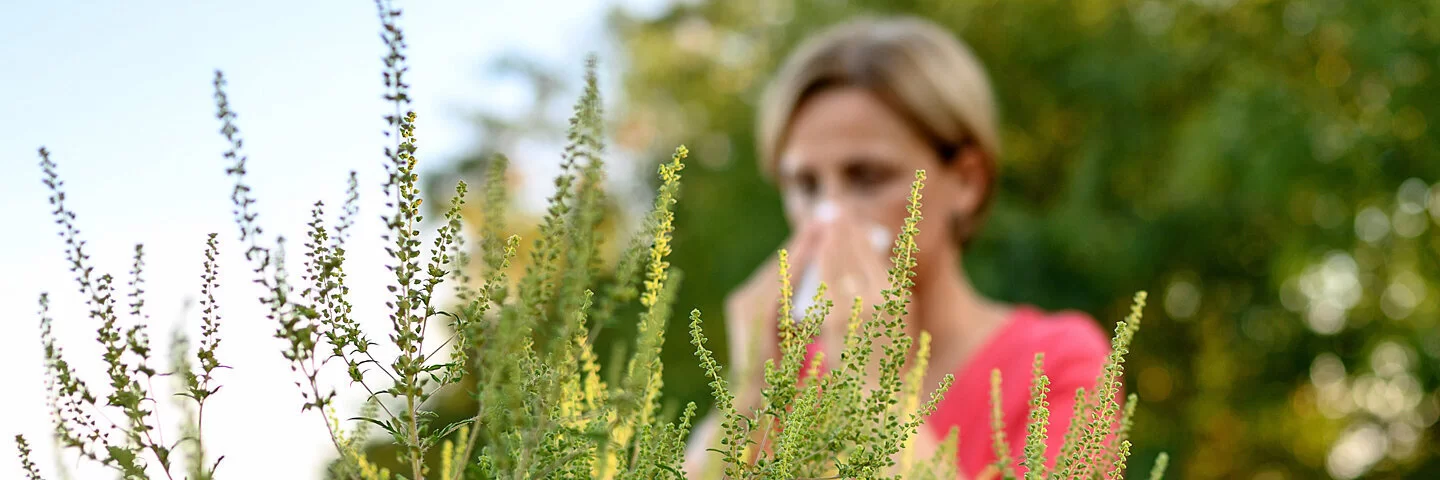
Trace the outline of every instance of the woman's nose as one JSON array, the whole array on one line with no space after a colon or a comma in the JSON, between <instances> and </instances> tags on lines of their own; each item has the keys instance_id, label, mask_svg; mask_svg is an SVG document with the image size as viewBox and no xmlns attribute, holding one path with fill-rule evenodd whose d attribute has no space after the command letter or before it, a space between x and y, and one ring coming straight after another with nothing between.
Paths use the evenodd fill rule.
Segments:
<instances>
[{"instance_id":1,"label":"woman's nose","mask_svg":"<svg viewBox=\"0 0 1440 480\"><path fill-rule=\"evenodd\" d=\"M869 211L865 206L851 198L840 196L826 196L819 199L812 207L809 216L810 222L820 226L832 223L838 219L845 218L856 220L867 218Z\"/></svg>"},{"instance_id":2,"label":"woman's nose","mask_svg":"<svg viewBox=\"0 0 1440 480\"><path fill-rule=\"evenodd\" d=\"M819 199L814 208L812 216L818 220L827 221L834 218L838 213L839 206L836 200L827 195Z\"/></svg>"}]
</instances>

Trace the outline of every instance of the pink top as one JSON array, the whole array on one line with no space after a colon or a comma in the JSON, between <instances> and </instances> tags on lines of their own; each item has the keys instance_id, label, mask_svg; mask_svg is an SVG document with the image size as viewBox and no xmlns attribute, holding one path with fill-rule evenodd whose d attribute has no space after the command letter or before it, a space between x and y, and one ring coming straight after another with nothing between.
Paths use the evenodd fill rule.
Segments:
<instances>
[{"instance_id":1,"label":"pink top","mask_svg":"<svg viewBox=\"0 0 1440 480\"><path fill-rule=\"evenodd\" d=\"M936 439L944 439L952 427L959 427L958 460L966 478L975 478L981 470L995 462L990 397L992 370L999 369L1001 373L1002 411L1010 454L1017 464L1016 473L1024 471L1017 465L1023 460L1029 418L1029 401L1034 357L1037 352L1045 352L1043 368L1050 381L1046 456L1052 467L1073 414L1075 392L1082 387L1092 391L1110 350L1109 338L1092 318L1082 312L1068 311L1050 313L1031 306L1018 306L1005 323L955 374L954 382L925 425ZM806 367L819 346L813 342L807 349ZM945 348L932 344L932 349Z\"/></svg>"},{"instance_id":2,"label":"pink top","mask_svg":"<svg viewBox=\"0 0 1440 480\"><path fill-rule=\"evenodd\" d=\"M992 370L999 369L1001 373L1001 402L1006 438L1011 456L1018 464L1023 458L1029 420L1029 401L1034 357L1037 352L1044 352L1043 368L1051 383L1047 399L1049 406L1046 458L1057 456L1073 414L1075 392L1082 387L1092 391L1111 349L1108 338L1094 320L1084 313L1070 311L1048 313L1033 307L1023 306L1015 309L1010 319L956 372L954 383L925 424L937 438L944 438L952 427L958 426L960 435L958 453L961 470L969 478L975 478L982 469L995 462L990 395Z\"/></svg>"}]
</instances>

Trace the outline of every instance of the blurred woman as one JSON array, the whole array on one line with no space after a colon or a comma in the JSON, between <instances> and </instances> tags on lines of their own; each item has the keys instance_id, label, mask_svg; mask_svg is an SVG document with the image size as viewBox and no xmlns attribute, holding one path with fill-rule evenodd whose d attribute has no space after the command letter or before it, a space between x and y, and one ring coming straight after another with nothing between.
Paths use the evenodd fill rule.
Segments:
<instances>
[{"instance_id":1,"label":"blurred woman","mask_svg":"<svg viewBox=\"0 0 1440 480\"><path fill-rule=\"evenodd\" d=\"M932 338L932 354L924 383L925 399L946 373L955 375L955 384L915 437L916 458L928 458L954 426L960 431L958 460L963 478L978 478L993 462L989 400L991 370L1000 369L1004 380L1002 408L1012 455L1023 456L1032 360L1036 352L1045 352L1045 370L1052 380L1047 455L1055 456L1070 420L1076 388L1092 386L1109 352L1108 338L1088 315L1072 312L1047 312L1031 306L1005 304L983 297L972 286L962 267L968 242L980 228L995 186L1000 147L995 99L985 70L965 44L935 24L914 18L866 19L831 27L803 43L784 64L768 88L760 106L757 137L762 170L778 186L793 234L786 242L799 303L811 297L816 279L825 282L836 305L809 352L825 351L822 368L835 366L842 346L852 298L862 296L868 305L879 303L881 289L887 288L890 248L905 219L915 170L927 171L914 281L905 326L912 339L925 330ZM726 314L737 406L744 414L760 405L764 359L779 357L777 328L779 284L775 257L727 298ZM720 458L705 449L717 447L720 419L714 412L698 425L687 452L686 469L693 474Z\"/></svg>"}]
</instances>

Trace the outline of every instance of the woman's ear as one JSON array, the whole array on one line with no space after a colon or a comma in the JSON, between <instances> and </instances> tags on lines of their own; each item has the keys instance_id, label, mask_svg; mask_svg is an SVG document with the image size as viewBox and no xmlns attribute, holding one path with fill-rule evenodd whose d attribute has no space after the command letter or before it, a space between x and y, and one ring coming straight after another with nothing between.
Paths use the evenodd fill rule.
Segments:
<instances>
[{"instance_id":1,"label":"woman's ear","mask_svg":"<svg viewBox=\"0 0 1440 480\"><path fill-rule=\"evenodd\" d=\"M991 171L987 166L990 160L984 150L974 143L968 143L955 151L947 169L947 174L955 188L950 198L950 214L963 224L967 224L975 215L989 192Z\"/></svg>"}]
</instances>

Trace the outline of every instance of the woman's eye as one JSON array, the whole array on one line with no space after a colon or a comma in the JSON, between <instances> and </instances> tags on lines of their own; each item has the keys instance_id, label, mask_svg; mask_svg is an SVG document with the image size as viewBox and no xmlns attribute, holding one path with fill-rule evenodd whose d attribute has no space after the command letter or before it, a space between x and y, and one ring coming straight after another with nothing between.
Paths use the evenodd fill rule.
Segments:
<instances>
[{"instance_id":1,"label":"woman's eye","mask_svg":"<svg viewBox=\"0 0 1440 480\"><path fill-rule=\"evenodd\" d=\"M890 170L867 165L852 165L846 169L846 177L850 184L861 191L877 187L889 180L891 176Z\"/></svg>"},{"instance_id":2,"label":"woman's eye","mask_svg":"<svg viewBox=\"0 0 1440 480\"><path fill-rule=\"evenodd\" d=\"M796 187L803 195L810 197L817 194L819 188L818 181L814 175L803 174L796 177L795 181Z\"/></svg>"}]
</instances>

